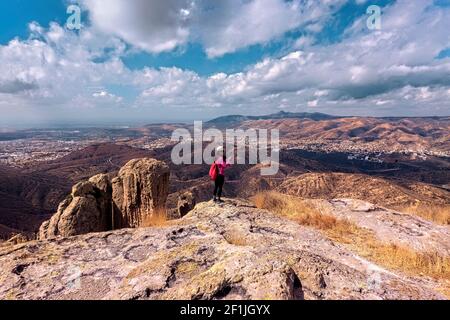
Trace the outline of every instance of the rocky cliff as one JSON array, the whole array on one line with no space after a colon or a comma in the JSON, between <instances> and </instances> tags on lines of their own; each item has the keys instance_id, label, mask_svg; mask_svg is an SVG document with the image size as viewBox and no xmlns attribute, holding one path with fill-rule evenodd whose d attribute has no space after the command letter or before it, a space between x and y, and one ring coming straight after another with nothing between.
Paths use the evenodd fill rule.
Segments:
<instances>
[{"instance_id":1,"label":"rocky cliff","mask_svg":"<svg viewBox=\"0 0 450 320\"><path fill-rule=\"evenodd\" d=\"M152 159L138 159L129 161L119 172L118 177L112 180L112 197L114 208L114 216L113 229L139 227L142 223L146 216L165 209L166 202L169 191L169 181L170 171L168 166L163 162Z\"/></svg>"},{"instance_id":2,"label":"rocky cliff","mask_svg":"<svg viewBox=\"0 0 450 320\"><path fill-rule=\"evenodd\" d=\"M72 188L72 192L59 206L57 212L50 220L43 223L39 231L38 238L43 239L59 236L66 237L96 232L108 231L123 228L134 228L140 226L146 217L164 209L169 187L169 169L167 165L157 160L144 158L132 160L120 170L117 177L112 178L104 174L95 176L86 181L78 183Z\"/></svg>"},{"instance_id":3,"label":"rocky cliff","mask_svg":"<svg viewBox=\"0 0 450 320\"><path fill-rule=\"evenodd\" d=\"M185 217L160 227L121 230L33 242L15 246L0 247L0 299L441 299L446 298L436 290L436 282L426 277L412 277L389 271L364 259L340 244L333 242L317 231L263 210L257 209L247 202L226 200L226 204L200 203ZM369 210L361 210L352 207L353 212L376 214ZM345 202L338 202L341 212Z\"/></svg>"}]
</instances>

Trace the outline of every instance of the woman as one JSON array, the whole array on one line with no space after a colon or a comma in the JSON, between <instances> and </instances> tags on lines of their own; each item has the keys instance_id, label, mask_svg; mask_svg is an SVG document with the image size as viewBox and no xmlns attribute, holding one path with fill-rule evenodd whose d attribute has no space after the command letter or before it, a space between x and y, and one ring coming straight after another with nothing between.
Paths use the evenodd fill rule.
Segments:
<instances>
[{"instance_id":1,"label":"woman","mask_svg":"<svg viewBox=\"0 0 450 320\"><path fill-rule=\"evenodd\" d=\"M231 165L226 162L226 155L222 155L214 162L217 168L218 173L215 182L214 194L213 201L216 202L222 203L221 197L224 183L225 181L225 169L226 169L231 166ZM223 149L218 148L218 154L223 153Z\"/></svg>"}]
</instances>

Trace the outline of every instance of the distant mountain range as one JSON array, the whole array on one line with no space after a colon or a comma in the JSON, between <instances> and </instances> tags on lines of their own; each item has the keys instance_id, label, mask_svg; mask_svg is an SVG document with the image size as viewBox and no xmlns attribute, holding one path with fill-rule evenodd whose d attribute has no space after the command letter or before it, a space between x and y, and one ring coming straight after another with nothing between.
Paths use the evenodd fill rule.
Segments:
<instances>
[{"instance_id":1,"label":"distant mountain range","mask_svg":"<svg viewBox=\"0 0 450 320\"><path fill-rule=\"evenodd\" d=\"M423 117L403 117L399 116L383 117L345 116L338 116L330 115L322 113L314 112L316 113L301 112L297 113L280 111L282 112L267 115L257 116L231 115L219 117L211 120L207 122L206 121L207 125L220 127L237 125L245 121L264 120L296 119L303 119L315 121L331 120L351 118L378 119L388 121L398 121L404 119L422 119L445 120L449 121L450 117L446 116L441 117L437 116Z\"/></svg>"},{"instance_id":2,"label":"distant mountain range","mask_svg":"<svg viewBox=\"0 0 450 320\"><path fill-rule=\"evenodd\" d=\"M258 116L229 115L216 118L207 122L208 125L215 126L232 125L240 123L245 121L258 120L286 119L310 119L316 121L337 119L341 117L333 116L321 113L308 113L304 112L300 113L294 113L281 111L277 113L268 115Z\"/></svg>"}]
</instances>

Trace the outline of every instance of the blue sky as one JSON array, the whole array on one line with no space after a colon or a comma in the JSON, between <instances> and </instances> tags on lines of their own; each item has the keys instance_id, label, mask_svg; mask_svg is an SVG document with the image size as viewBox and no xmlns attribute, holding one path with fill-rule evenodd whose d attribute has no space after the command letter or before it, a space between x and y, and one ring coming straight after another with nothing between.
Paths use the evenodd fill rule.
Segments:
<instances>
[{"instance_id":1,"label":"blue sky","mask_svg":"<svg viewBox=\"0 0 450 320\"><path fill-rule=\"evenodd\" d=\"M0 125L40 125L73 121L78 123L179 121L206 119L225 114L262 114L282 111L301 111L356 115L450 115L450 85L450 0L372 0L338 0L326 1L298 0L238 0L234 1L182 0L153 1L143 0L112 0L107 3L97 0L11 0L0 2L0 60L6 71L0 77L0 108L8 115L0 121ZM82 8L82 28L78 31L68 30L65 25L67 17L66 10L71 3ZM369 5L377 5L382 9L381 30L368 30L366 22L369 16L366 12Z\"/></svg>"}]
</instances>

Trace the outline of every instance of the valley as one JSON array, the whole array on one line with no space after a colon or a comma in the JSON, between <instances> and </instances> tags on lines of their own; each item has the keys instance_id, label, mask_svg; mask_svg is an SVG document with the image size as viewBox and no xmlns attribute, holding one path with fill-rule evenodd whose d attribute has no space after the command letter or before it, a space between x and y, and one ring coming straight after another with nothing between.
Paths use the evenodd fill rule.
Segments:
<instances>
[{"instance_id":1,"label":"valley","mask_svg":"<svg viewBox=\"0 0 450 320\"><path fill-rule=\"evenodd\" d=\"M248 198L261 191L274 190L305 198L328 198L345 197L365 200L392 208L424 205L448 205L450 201L448 186L450 182L449 133L450 120L446 118L401 119L341 118L318 114L296 114L280 113L273 115L253 118L233 116L216 119L206 123L205 127L246 129L250 128L279 129L281 135L280 170L276 176L260 177L258 166L244 165L235 165L230 170L225 190L226 196ZM168 207L171 216L177 217L180 196L193 198L196 203L210 199L211 184L207 175L209 169L207 165L192 165L178 166L171 163L171 150L175 143L169 139L176 128L193 129L190 124L162 124L135 128L85 128L65 130L27 130L0 134L0 236L5 239L16 233L23 233L32 237L41 223L56 211L58 205L70 190L72 185L100 173L114 174L122 166L131 159L150 157L166 162L171 171Z\"/></svg>"},{"instance_id":2,"label":"valley","mask_svg":"<svg viewBox=\"0 0 450 320\"><path fill-rule=\"evenodd\" d=\"M93 129L64 132L45 137L16 133L18 139L4 139L0 153L9 160L0 164L0 262L7 267L0 275L0 299L209 299L213 300L230 299L447 299L450 295L449 227L450 223L450 161L447 137L448 119L423 119L405 139L399 139L399 129L392 124L375 139L368 139L363 130L349 131L365 122L378 124L382 119L354 119L288 114L283 113L258 119L236 117L214 120L206 127L223 129L277 128L281 131L279 171L273 176L261 176L263 165L234 165L227 170L223 204L210 202L212 191L208 165L174 165L170 159L174 143L169 137L176 128L193 129L189 124L159 125L113 130ZM78 269L80 288L70 289L66 275ZM20 152L49 154L49 158L19 157ZM61 149L61 141L70 141L71 147ZM135 285L129 285L125 279L131 279ZM343 126L337 134L335 127ZM314 147L307 141L315 141Z\"/></svg>"}]
</instances>

